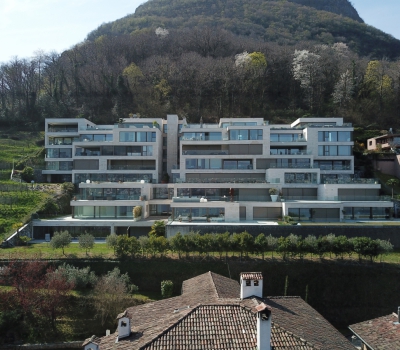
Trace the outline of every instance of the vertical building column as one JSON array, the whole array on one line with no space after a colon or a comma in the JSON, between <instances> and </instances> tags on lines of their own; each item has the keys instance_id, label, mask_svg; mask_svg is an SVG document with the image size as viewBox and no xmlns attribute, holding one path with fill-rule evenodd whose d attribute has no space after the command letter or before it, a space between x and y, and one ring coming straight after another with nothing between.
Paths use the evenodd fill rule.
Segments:
<instances>
[{"instance_id":1,"label":"vertical building column","mask_svg":"<svg viewBox=\"0 0 400 350\"><path fill-rule=\"evenodd\" d=\"M167 134L167 171L172 179L172 172L173 166L178 164L178 151L179 153L178 144L178 129L179 119L177 115L167 115L167 123L168 127Z\"/></svg>"}]
</instances>

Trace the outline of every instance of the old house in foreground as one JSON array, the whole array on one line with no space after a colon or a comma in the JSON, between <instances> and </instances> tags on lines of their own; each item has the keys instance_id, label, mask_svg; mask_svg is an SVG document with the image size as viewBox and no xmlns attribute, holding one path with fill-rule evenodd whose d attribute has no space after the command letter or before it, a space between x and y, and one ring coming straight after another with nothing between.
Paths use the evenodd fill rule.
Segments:
<instances>
[{"instance_id":1,"label":"old house in foreground","mask_svg":"<svg viewBox=\"0 0 400 350\"><path fill-rule=\"evenodd\" d=\"M349 328L357 338L361 340L362 343L361 350L389 350L400 349L400 307L398 310L398 314L394 313L384 316L362 322L349 326Z\"/></svg>"},{"instance_id":2,"label":"old house in foreground","mask_svg":"<svg viewBox=\"0 0 400 350\"><path fill-rule=\"evenodd\" d=\"M182 295L129 308L118 316L118 328L116 332L99 338L94 336L83 343L84 350L133 349L159 349L168 350L191 349L206 349L311 350L317 349L336 350L355 350L350 342L316 311L299 297L263 297L263 276L258 272L242 273L240 277L240 285L237 281L209 272L183 282Z\"/></svg>"}]
</instances>

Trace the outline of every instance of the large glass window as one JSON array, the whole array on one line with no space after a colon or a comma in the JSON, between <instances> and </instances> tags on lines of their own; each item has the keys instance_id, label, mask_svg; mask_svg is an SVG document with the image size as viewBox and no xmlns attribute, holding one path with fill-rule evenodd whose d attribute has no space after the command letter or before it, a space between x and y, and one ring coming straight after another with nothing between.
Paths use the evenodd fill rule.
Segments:
<instances>
[{"instance_id":1,"label":"large glass window","mask_svg":"<svg viewBox=\"0 0 400 350\"><path fill-rule=\"evenodd\" d=\"M230 139L233 140L262 140L262 130L256 130L238 129L232 129L234 130L230 130Z\"/></svg>"},{"instance_id":2,"label":"large glass window","mask_svg":"<svg viewBox=\"0 0 400 350\"><path fill-rule=\"evenodd\" d=\"M318 134L318 141L321 142L348 142L352 141L352 132L348 131L319 131Z\"/></svg>"},{"instance_id":3,"label":"large glass window","mask_svg":"<svg viewBox=\"0 0 400 350\"><path fill-rule=\"evenodd\" d=\"M122 131L124 132L120 132L120 142L155 142L156 140L156 132L128 132Z\"/></svg>"},{"instance_id":4,"label":"large glass window","mask_svg":"<svg viewBox=\"0 0 400 350\"><path fill-rule=\"evenodd\" d=\"M70 148L58 148L60 149L54 148L48 148L50 149L46 149L46 154L47 158L71 158L72 156L72 149Z\"/></svg>"},{"instance_id":5,"label":"large glass window","mask_svg":"<svg viewBox=\"0 0 400 350\"><path fill-rule=\"evenodd\" d=\"M270 142L293 142L304 141L303 134L295 133L297 134L290 134L286 133L282 134L271 133L270 136Z\"/></svg>"}]
</instances>

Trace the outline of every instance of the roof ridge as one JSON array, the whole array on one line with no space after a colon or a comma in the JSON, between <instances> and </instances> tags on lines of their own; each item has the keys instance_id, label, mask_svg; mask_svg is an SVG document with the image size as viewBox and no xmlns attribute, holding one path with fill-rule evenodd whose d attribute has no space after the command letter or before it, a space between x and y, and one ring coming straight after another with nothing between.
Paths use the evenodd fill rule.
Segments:
<instances>
[{"instance_id":1,"label":"roof ridge","mask_svg":"<svg viewBox=\"0 0 400 350\"><path fill-rule=\"evenodd\" d=\"M215 292L217 298L220 298L217 287L216 287L213 274L215 274L211 271L209 271L209 276L210 274L212 284L214 288Z\"/></svg>"}]
</instances>

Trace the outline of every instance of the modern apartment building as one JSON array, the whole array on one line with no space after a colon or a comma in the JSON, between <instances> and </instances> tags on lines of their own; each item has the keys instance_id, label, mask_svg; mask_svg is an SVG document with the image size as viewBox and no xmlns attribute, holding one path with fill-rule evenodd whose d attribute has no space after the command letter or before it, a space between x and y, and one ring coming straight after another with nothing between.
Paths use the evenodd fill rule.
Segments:
<instances>
[{"instance_id":1,"label":"modern apartment building","mask_svg":"<svg viewBox=\"0 0 400 350\"><path fill-rule=\"evenodd\" d=\"M151 218L170 217L170 222L211 222L215 223L240 222L263 223L276 220L288 215L299 221L334 222L344 220L368 220L388 217L392 203L380 197L380 184L373 179L364 179L357 176L354 171L352 124L344 123L342 118L301 118L290 124L271 125L261 118L240 118L222 119L216 124L188 124L185 119L180 120L177 115L168 115L166 119L126 118L113 125L97 125L85 119L46 119L46 173L48 182L71 181L77 185L80 194L71 202L73 216L68 222L69 226L101 225L105 224L114 232L126 232L129 227L150 225L146 221L132 222L132 208L137 205L142 206L142 218L151 222ZM276 190L279 198L270 198L271 188ZM162 183L166 178L165 174L169 175L170 183Z\"/></svg>"}]
</instances>

